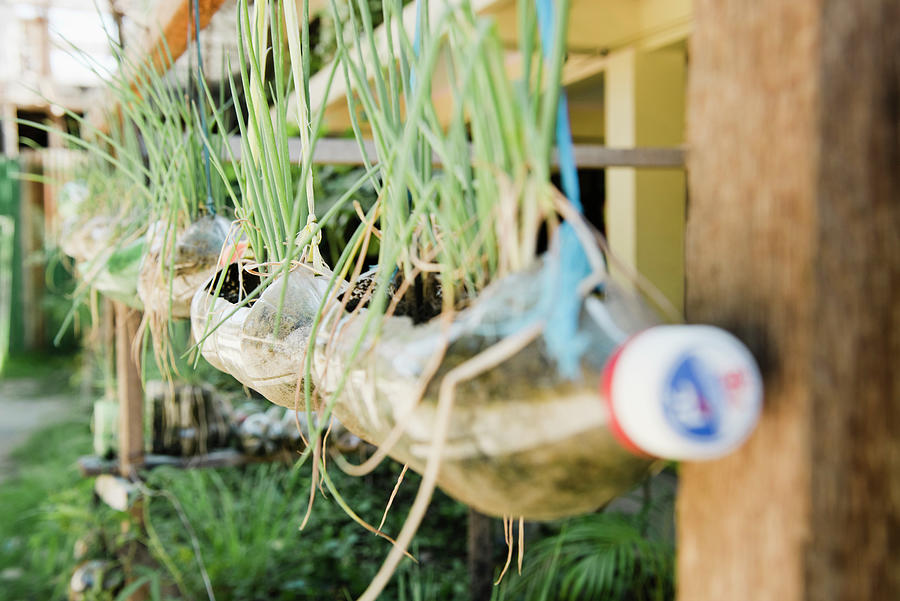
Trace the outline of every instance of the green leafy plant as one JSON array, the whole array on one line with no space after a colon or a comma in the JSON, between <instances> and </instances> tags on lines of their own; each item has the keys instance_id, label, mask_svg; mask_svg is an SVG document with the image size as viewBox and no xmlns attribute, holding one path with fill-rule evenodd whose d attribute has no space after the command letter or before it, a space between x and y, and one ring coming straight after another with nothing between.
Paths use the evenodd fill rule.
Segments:
<instances>
[{"instance_id":1,"label":"green leafy plant","mask_svg":"<svg viewBox=\"0 0 900 601\"><path fill-rule=\"evenodd\" d=\"M377 569L379 550L385 547L384 540L366 533L353 523L332 499L323 499L316 505L308 526L301 532L296 527L305 507L304 491L310 482L309 473L279 465L264 465L238 469L179 471L163 469L153 471L147 485L178 500L196 535L196 541L217 599L343 599L360 593ZM455 535L453 526L465 515L466 508L442 495L436 502L433 521L425 525L415 543L420 565L406 564L404 580L405 593L432 591L433 599L460 599L465 597L465 540ZM178 583L183 598L202 598L206 596L192 541L169 498L153 497L146 509L150 550L168 567L170 580ZM386 465L368 481L335 475L340 488L355 499L358 512L373 517L381 514L397 465ZM397 528L398 520L389 516L386 529ZM410 494L402 492L397 502L406 502ZM399 595L400 583L388 596Z\"/></svg>"},{"instance_id":2,"label":"green leafy plant","mask_svg":"<svg viewBox=\"0 0 900 601\"><path fill-rule=\"evenodd\" d=\"M647 536L638 516L615 513L601 513L595 515L583 516L567 521L558 533L539 542L529 548L521 577L511 576L499 598L520 599L527 601L551 600L556 601L619 600L662 601L673 597L674 550L671 542Z\"/></svg>"},{"instance_id":3,"label":"green leafy plant","mask_svg":"<svg viewBox=\"0 0 900 601\"><path fill-rule=\"evenodd\" d=\"M241 1L238 8L239 80L230 83L241 141L240 161L229 154L230 163L237 164L237 189L228 189L235 206L235 215L250 248L245 258L260 276L259 284L238 303L234 311L250 303L278 277L283 277L300 263L306 263L320 274L328 270L318 251L322 228L351 201L353 196L367 181L370 174L362 174L338 199L333 199L324 214L317 216L312 156L319 134L322 112L313 115L307 101L310 57L308 16L296 14L302 5L284 5L268 1L255 3L251 11L247 2ZM292 88L299 99L301 151L299 170L292 165L287 133L297 118L288 119L288 96ZM221 292L228 271L224 269L211 290L216 296ZM226 162L214 156L212 161L216 171L224 175L228 168ZM269 58L274 66L272 79L266 80ZM218 326L214 323L197 343L201 342ZM285 298L282 293L278 318ZM242 107L241 98L246 99L246 111Z\"/></svg>"},{"instance_id":4,"label":"green leafy plant","mask_svg":"<svg viewBox=\"0 0 900 601\"><path fill-rule=\"evenodd\" d=\"M344 31L336 2L332 2L340 64L347 86L352 129L362 151L366 132L371 134L378 156L372 180L379 196L364 224L352 235L334 269L335 278L348 279L352 289L356 284L372 238L380 238L375 283L363 322L335 390L320 408L327 415L343 391L349 369L367 341L378 340L382 325L405 288L415 287L427 277L439 282L441 311L447 316L500 276L524 269L536 260L539 231L555 227L557 197L549 183L549 162L564 47L558 40L548 63L530 58L536 51L536 23L530 4L520 2L522 54L525 58L521 82L512 82L505 73L505 52L494 23L477 18L468 2L431 20L428 2L422 2L416 41L410 39L402 25L402 4L397 0L383 2L384 29L376 33L364 0L350 14L349 34ZM438 407L438 421L422 487L397 542L362 599L375 599L399 564L433 493L440 459L441 431L449 421L447 412ZM449 122L443 122L432 95L433 75L441 64L453 102ZM312 348L305 359L304 393L308 412L312 406ZM557 21L565 24L568 2L560 2ZM314 322L311 340L317 337L325 304ZM432 155L439 157L442 167L438 171L432 168Z\"/></svg>"},{"instance_id":5,"label":"green leafy plant","mask_svg":"<svg viewBox=\"0 0 900 601\"><path fill-rule=\"evenodd\" d=\"M494 590L493 601L512 599L523 601L665 601L674 598L675 539L674 526L674 491L664 478L660 481L649 481L600 512L576 517L543 526L544 533L535 543L529 544L520 573L508 573Z\"/></svg>"},{"instance_id":6,"label":"green leafy plant","mask_svg":"<svg viewBox=\"0 0 900 601\"><path fill-rule=\"evenodd\" d=\"M0 542L0 573L5 574L0 590L0 600L11 601L25 598L64 599L68 579L75 564L72 554L75 542L96 528L110 513L91 507L91 481L81 478L73 464L75 457L90 449L90 434L86 418L66 421L44 429L14 452L11 459L16 462L16 473L0 485Z\"/></svg>"}]
</instances>

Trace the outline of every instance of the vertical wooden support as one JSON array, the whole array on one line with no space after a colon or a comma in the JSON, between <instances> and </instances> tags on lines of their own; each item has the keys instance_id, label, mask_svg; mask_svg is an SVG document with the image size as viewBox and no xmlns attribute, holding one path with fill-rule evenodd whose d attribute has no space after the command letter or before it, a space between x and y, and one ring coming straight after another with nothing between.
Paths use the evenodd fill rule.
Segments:
<instances>
[{"instance_id":1,"label":"vertical wooden support","mask_svg":"<svg viewBox=\"0 0 900 601\"><path fill-rule=\"evenodd\" d=\"M119 469L121 477L130 478L144 464L143 393L139 366L134 359L132 348L141 320L140 312L116 301L112 301L114 313L116 374L119 405L118 449ZM139 564L147 565L149 553L142 543L132 540L123 551L126 557L126 582L131 583L135 577L133 566ZM134 526L143 531L143 499L139 497L132 501L128 511L132 519L122 522L121 526L123 534ZM128 597L128 601L144 601L150 598L149 584L138 588Z\"/></svg>"},{"instance_id":2,"label":"vertical wooden support","mask_svg":"<svg viewBox=\"0 0 900 601\"><path fill-rule=\"evenodd\" d=\"M63 115L58 115L54 113L58 108L54 107L50 109L49 119L45 122L51 127L47 133L48 137L48 142L47 147L51 149L60 149L65 147L65 141L63 133L66 131L66 123ZM59 155L50 154L53 160L59 160Z\"/></svg>"},{"instance_id":3,"label":"vertical wooden support","mask_svg":"<svg viewBox=\"0 0 900 601\"><path fill-rule=\"evenodd\" d=\"M26 351L40 351L46 347L45 324L43 305L43 297L46 286L45 279L45 265L41 257L44 245L43 234L43 208L45 185L38 181L22 181L19 203L19 220L20 234L19 238L20 254L23 260L22 273L22 314L18 317L23 323L23 345ZM43 176L41 163L32 156L23 162L29 175Z\"/></svg>"},{"instance_id":4,"label":"vertical wooden support","mask_svg":"<svg viewBox=\"0 0 900 601\"><path fill-rule=\"evenodd\" d=\"M610 245L620 258L654 283L679 310L683 307L684 287L684 231L686 188L684 171L679 169L637 170L633 168L609 168L606 177L606 221ZM606 144L615 147L657 146L678 146L684 142L685 88L685 54L680 45L647 52L632 47L608 55L605 74Z\"/></svg>"},{"instance_id":5,"label":"vertical wooden support","mask_svg":"<svg viewBox=\"0 0 900 601\"><path fill-rule=\"evenodd\" d=\"M495 567L494 558L494 549L492 533L493 519L470 508L468 514L467 537L467 569L470 580L469 586L470 600L486 600L491 598L494 589L493 576Z\"/></svg>"},{"instance_id":6,"label":"vertical wooden support","mask_svg":"<svg viewBox=\"0 0 900 601\"><path fill-rule=\"evenodd\" d=\"M759 429L738 453L713 463L683 464L678 511L679 554L678 595L684 601L880 600L900 599L900 2L889 0L783 2L779 0L701 0L697 3L688 96L690 204L687 235L688 319L719 324L734 331L748 343L761 361L766 383L766 403Z\"/></svg>"},{"instance_id":7,"label":"vertical wooden support","mask_svg":"<svg viewBox=\"0 0 900 601\"><path fill-rule=\"evenodd\" d=\"M119 465L121 475L127 477L143 464L144 454L143 431L143 394L139 367L133 357L132 344L137 333L141 318L140 313L119 302L114 302L115 313L117 390L119 402Z\"/></svg>"},{"instance_id":8,"label":"vertical wooden support","mask_svg":"<svg viewBox=\"0 0 900 601\"><path fill-rule=\"evenodd\" d=\"M97 292L100 314L100 325L98 333L99 339L92 341L96 346L91 352L97 353L105 362L104 369L110 373L115 373L116 367L116 352L110 353L108 349L115 349L116 340L115 317L115 302ZM114 382L107 377L104 381L104 396L108 399L117 398L117 390L113 389Z\"/></svg>"}]
</instances>

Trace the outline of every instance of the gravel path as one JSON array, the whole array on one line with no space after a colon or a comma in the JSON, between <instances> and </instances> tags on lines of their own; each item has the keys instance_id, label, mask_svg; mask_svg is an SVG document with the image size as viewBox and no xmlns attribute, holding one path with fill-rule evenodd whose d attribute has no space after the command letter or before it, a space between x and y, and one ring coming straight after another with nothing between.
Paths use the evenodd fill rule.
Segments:
<instances>
[{"instance_id":1,"label":"gravel path","mask_svg":"<svg viewBox=\"0 0 900 601\"><path fill-rule=\"evenodd\" d=\"M19 378L0 380L0 482L14 473L14 465L10 458L12 451L25 442L33 432L51 423L64 420L74 409L72 394L61 390L58 384L37 379Z\"/></svg>"}]
</instances>

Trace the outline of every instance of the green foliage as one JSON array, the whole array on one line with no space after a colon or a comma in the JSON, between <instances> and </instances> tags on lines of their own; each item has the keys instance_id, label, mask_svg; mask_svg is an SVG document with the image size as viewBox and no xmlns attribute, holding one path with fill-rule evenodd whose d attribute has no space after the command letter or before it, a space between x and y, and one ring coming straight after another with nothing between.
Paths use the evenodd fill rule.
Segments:
<instances>
[{"instance_id":1,"label":"green foliage","mask_svg":"<svg viewBox=\"0 0 900 601\"><path fill-rule=\"evenodd\" d=\"M674 498L670 496L655 502L647 502L639 513L608 511L568 519L558 524L556 532L530 546L526 552L522 575L508 575L496 592L495 601L510 599L529 601L663 601L674 598L674 544L670 527Z\"/></svg>"},{"instance_id":2,"label":"green foliage","mask_svg":"<svg viewBox=\"0 0 900 601\"><path fill-rule=\"evenodd\" d=\"M196 535L202 557L218 601L276 600L280 599L343 600L359 594L371 578L391 544L359 528L329 497L319 498L305 531L297 530L306 506L310 476L303 471L277 464L228 469L182 471L163 468L150 473L147 484L152 490L164 490L177 500ZM62 600L76 562L72 555L74 542L83 536L99 542L90 557L101 557L129 541L120 534L119 522L128 517L92 500L92 480L81 478L73 464L74 458L91 450L87 420L76 420L42 430L15 454L20 474L0 487L0 570L19 570L17 577L0 582L0 601L27 599ZM420 563L404 562L396 586L388 590L384 599L453 601L466 599L465 538L466 507L440 494L412 547ZM206 594L188 532L168 497L154 496L145 503L148 535L144 538L159 564L135 566L139 581L151 586L152 599L206 599ZM377 524L400 468L391 462L364 480L331 474L359 514ZM385 532L396 533L418 480L408 474L385 524Z\"/></svg>"},{"instance_id":3,"label":"green foliage","mask_svg":"<svg viewBox=\"0 0 900 601\"><path fill-rule=\"evenodd\" d=\"M190 471L156 470L147 483L154 488L163 489L178 498L189 521L193 526L217 599L342 599L358 595L371 579L391 544L367 532L351 521L331 498L318 499L309 523L302 532L297 529L306 507L310 476L304 470L288 469L279 465L261 465L243 469ZM466 509L443 495L436 503L416 542L421 564L416 567L407 559L405 588L434 592L433 599L465 599L465 539L455 534L465 522ZM185 598L201 598L206 595L190 541L170 501L163 498L152 499L149 522L165 554L181 572L172 579L183 582ZM398 466L391 464L367 481L333 474L346 498L352 499L356 512L377 523L391 490ZM390 514L384 530L394 533L399 527L399 508L409 499L414 483L396 499L398 515ZM393 598L399 593L397 588L385 598Z\"/></svg>"},{"instance_id":4,"label":"green foliage","mask_svg":"<svg viewBox=\"0 0 900 601\"><path fill-rule=\"evenodd\" d=\"M45 334L49 347L51 342L60 352L71 352L80 347L80 326L90 323L89 309L83 299L73 299L73 294L78 285L71 268L58 253L48 253L46 272L46 285L42 299L45 321ZM77 327L69 328L63 325L70 319ZM64 333L57 337L60 332Z\"/></svg>"},{"instance_id":5,"label":"green foliage","mask_svg":"<svg viewBox=\"0 0 900 601\"><path fill-rule=\"evenodd\" d=\"M347 95L355 135L361 146L368 126L378 156L377 173L373 178L379 191L378 224L382 234L378 263L382 274L372 307L377 314L385 304L385 292L395 266L409 279L421 260L439 265L443 294L472 295L498 277L525 267L535 258L538 236L544 222L555 220L549 178L549 160L564 45L558 42L548 61L530 60L537 47L534 7L520 2L521 23L520 48L525 58L521 80L510 80L505 67L506 52L494 22L476 17L469 3L445 12L430 11L427 2L422 3L421 51L399 25L403 9L400 0L383 2L388 51L378 53L379 41L365 1L349 11L350 24L342 24L342 6L332 1L332 16L337 30L336 39L347 87L355 92ZM432 96L432 85L446 86L454 107L447 124L439 119L440 110ZM560 1L556 20L564 23L568 4ZM440 158L441 170L432 169L432 154Z\"/></svg>"},{"instance_id":6,"label":"green foliage","mask_svg":"<svg viewBox=\"0 0 900 601\"><path fill-rule=\"evenodd\" d=\"M180 471L162 468L151 473L147 483L153 490L165 490L177 500L196 536L217 600L352 599L366 587L391 545L354 524L330 497L319 497L307 528L297 530L306 506L310 476L303 470L272 464L229 469ZM120 534L119 522L127 517L92 501L92 480L79 477L72 460L90 449L90 433L85 419L47 427L14 453L19 473L0 487L0 570L20 570L20 576L1 582L0 601L24 599L64 599L66 583L76 563L71 552L79 537L94 540L91 556L100 558L129 540ZM673 597L672 498L667 496L632 514L613 511L578 517L549 526L550 534L527 542L522 576L509 572L495 592L495 600L550 601L612 600L661 601ZM409 601L466 599L465 536L466 508L438 492L410 550L420 563L405 560L382 598ZM190 537L171 500L156 495L145 504L149 536L144 538L159 563L135 567L139 582L150 584L154 599L205 599L206 595ZM365 479L330 474L357 514L377 524L400 468L389 462ZM408 472L383 529L390 534L398 532L420 477Z\"/></svg>"},{"instance_id":7,"label":"green foliage","mask_svg":"<svg viewBox=\"0 0 900 601\"><path fill-rule=\"evenodd\" d=\"M73 567L72 551L75 541L104 519L104 512L91 506L92 482L80 477L74 464L75 457L90 450L90 434L87 420L77 420L54 425L41 431L15 452L12 458L17 463L17 474L0 486L0 573L19 576L5 578L0 584L0 601L15 601L26 599L64 599L67 581Z\"/></svg>"},{"instance_id":8,"label":"green foliage","mask_svg":"<svg viewBox=\"0 0 900 601\"><path fill-rule=\"evenodd\" d=\"M4 367L2 374L3 379L20 379L25 378L41 380L43 392L52 393L65 390L75 384L74 380L73 371L77 364L76 357L70 354L56 354L52 355L40 354L26 354L22 353L11 357Z\"/></svg>"},{"instance_id":9,"label":"green foliage","mask_svg":"<svg viewBox=\"0 0 900 601\"><path fill-rule=\"evenodd\" d=\"M334 265L338 263L346 243L362 223L354 207L346 204L339 205L347 190L357 185L362 177L364 182L354 196L363 214L369 213L377 200L375 187L365 176L365 169L358 167L336 166L327 165L317 168L316 187L317 208L325 214L336 206L340 207L330 220L327 227L323 229L324 233L322 248L322 255L328 263ZM378 244L376 240L370 243L366 260L370 263L377 262Z\"/></svg>"}]
</instances>

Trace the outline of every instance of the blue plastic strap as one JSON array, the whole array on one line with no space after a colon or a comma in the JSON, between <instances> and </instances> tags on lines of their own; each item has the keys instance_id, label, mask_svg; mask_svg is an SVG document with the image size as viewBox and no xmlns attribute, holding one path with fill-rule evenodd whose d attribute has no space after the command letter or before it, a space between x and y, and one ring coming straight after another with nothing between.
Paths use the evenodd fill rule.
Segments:
<instances>
[{"instance_id":1,"label":"blue plastic strap","mask_svg":"<svg viewBox=\"0 0 900 601\"><path fill-rule=\"evenodd\" d=\"M545 290L554 295L553 302L549 303L544 338L547 349L556 362L561 375L574 380L580 375L580 361L588 345L587 336L579 332L579 320L581 308L581 300L578 294L578 286L592 271L586 255L571 224L563 222L559 232L559 264L549 265L545 276L548 280ZM556 141L563 192L570 202L579 212L583 210L582 206L565 90L561 90L558 101L556 125ZM551 0L535 0L544 57L551 56L555 42L554 9Z\"/></svg>"},{"instance_id":2,"label":"blue plastic strap","mask_svg":"<svg viewBox=\"0 0 900 601\"><path fill-rule=\"evenodd\" d=\"M414 55L417 59L420 55L421 43L422 15L421 5L422 7L422 0L415 0L416 8L416 21L415 25L413 47ZM409 83L410 95L414 93L416 83L415 70L415 61L410 66ZM412 99L410 99L410 106L412 103Z\"/></svg>"}]
</instances>

